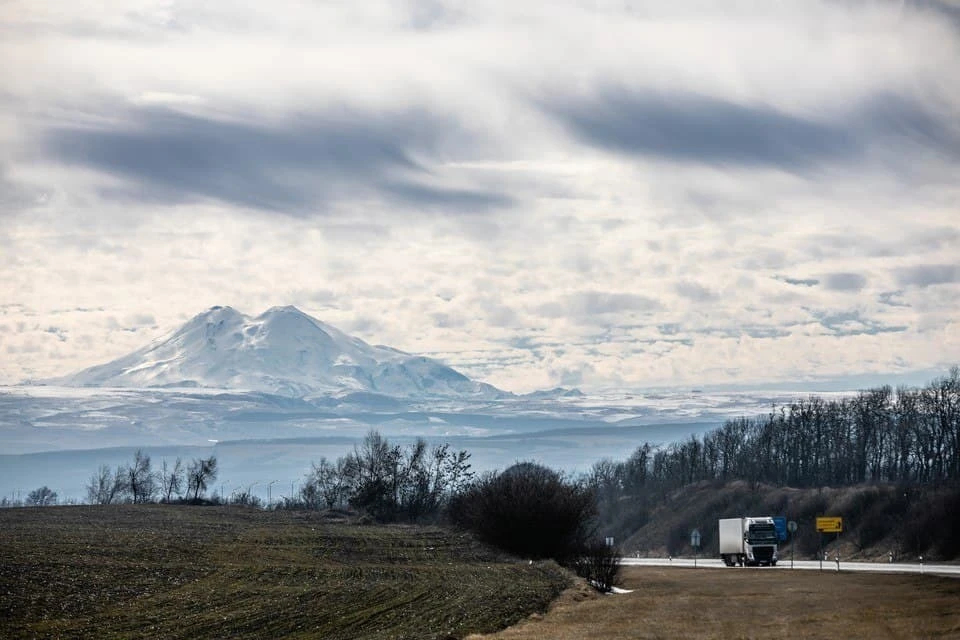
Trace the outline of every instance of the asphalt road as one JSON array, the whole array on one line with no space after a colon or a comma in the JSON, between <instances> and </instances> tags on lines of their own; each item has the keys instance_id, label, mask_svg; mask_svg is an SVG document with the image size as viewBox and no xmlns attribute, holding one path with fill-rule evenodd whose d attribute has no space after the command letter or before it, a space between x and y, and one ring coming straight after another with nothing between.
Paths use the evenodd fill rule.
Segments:
<instances>
[{"instance_id":1,"label":"asphalt road","mask_svg":"<svg viewBox=\"0 0 960 640\"><path fill-rule=\"evenodd\" d=\"M960 577L960 565L907 563L898 563L844 562L842 558L839 563L839 571L858 571L863 572L931 574ZM744 570L791 570L791 562L789 557L779 559L777 567L739 568L727 568L719 558L643 558L623 557L622 564L626 566L667 566L711 569ZM821 562L814 560L794 560L793 569L814 570L821 570ZM822 571L838 571L838 563L832 558L822 563Z\"/></svg>"}]
</instances>

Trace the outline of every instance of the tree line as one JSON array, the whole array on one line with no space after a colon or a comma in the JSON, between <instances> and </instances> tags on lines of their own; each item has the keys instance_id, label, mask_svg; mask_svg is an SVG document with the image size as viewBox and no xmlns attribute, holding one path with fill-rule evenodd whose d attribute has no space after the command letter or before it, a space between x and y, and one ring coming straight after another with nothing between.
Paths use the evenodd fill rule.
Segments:
<instances>
[{"instance_id":1,"label":"tree line","mask_svg":"<svg viewBox=\"0 0 960 640\"><path fill-rule=\"evenodd\" d=\"M171 466L164 458L159 468L153 468L150 456L137 449L132 463L118 465L114 471L108 465L101 465L96 473L92 475L86 486L87 503L103 505L125 503L141 504L155 502L169 502L187 500L196 502L201 500L217 477L217 460L215 456L194 459L185 465L179 457Z\"/></svg>"},{"instance_id":2,"label":"tree line","mask_svg":"<svg viewBox=\"0 0 960 640\"><path fill-rule=\"evenodd\" d=\"M424 439L419 439L406 447L391 443L378 432L372 430L352 452L333 461L321 458L306 475L300 493L302 505L311 508L352 508L365 513L380 521L418 521L438 514L451 498L471 482L474 476L469 460L471 455L464 450L455 451L446 444L429 447Z\"/></svg>"},{"instance_id":3,"label":"tree line","mask_svg":"<svg viewBox=\"0 0 960 640\"><path fill-rule=\"evenodd\" d=\"M694 482L744 480L754 483L796 487L846 486L864 483L893 483L905 485L936 485L960 482L960 368L954 366L949 373L920 388L882 386L839 399L825 399L815 396L772 408L767 415L729 419L721 428L658 449L645 442L624 461L602 460L593 465L588 481L610 505L626 496L663 496L675 489Z\"/></svg>"}]
</instances>

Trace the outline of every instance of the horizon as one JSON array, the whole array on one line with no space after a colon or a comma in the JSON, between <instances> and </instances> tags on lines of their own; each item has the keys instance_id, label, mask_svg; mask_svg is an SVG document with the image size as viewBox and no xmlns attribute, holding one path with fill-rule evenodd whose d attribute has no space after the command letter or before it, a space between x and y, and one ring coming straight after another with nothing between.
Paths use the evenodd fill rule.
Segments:
<instances>
[{"instance_id":1,"label":"horizon","mask_svg":"<svg viewBox=\"0 0 960 640\"><path fill-rule=\"evenodd\" d=\"M175 329L201 309L219 305L248 310L288 304L363 341L437 359L472 379L517 393L561 387L595 390L787 385L845 387L869 380L912 381L935 378L960 361L960 183L960 84L949 81L960 64L960 0L753 2L715 8L692 0L530 4L440 1L229 4L135 0L122 5L15 0L0 11L0 57L11 62L0 71L0 386L60 376L120 357Z\"/></svg>"},{"instance_id":2,"label":"horizon","mask_svg":"<svg viewBox=\"0 0 960 640\"><path fill-rule=\"evenodd\" d=\"M790 394L851 393L866 389L887 386L895 388L899 386L920 387L948 373L948 369L941 371L915 371L890 380L890 376L865 374L829 379L759 383L751 385L733 384L719 384L637 387L625 387L619 386L586 388L559 386L518 392L508 389L498 389L508 393L520 395L560 390L579 391L596 398L608 395L672 393L741 393L746 394L777 391ZM175 327L129 353L121 354L120 359L161 344L182 332L191 322L215 312L227 309L239 315L245 322L256 321L273 312L291 310L335 330L340 329L308 314L294 305L275 305L257 314L247 314L228 305L214 305L198 313L182 324ZM24 380L11 384L0 384L0 388L6 387L10 388L34 386L72 388L78 386L59 382L63 378L82 373L88 369L108 365L112 360L95 363L90 367L45 379ZM83 384L81 388L148 390L164 388L179 388L175 385L121 386ZM245 388L201 384L195 389L251 391ZM383 348L394 350L390 345L372 344L366 344L375 349ZM421 355L400 351L399 353L412 356ZM352 339L363 339L356 336L346 335Z\"/></svg>"}]
</instances>

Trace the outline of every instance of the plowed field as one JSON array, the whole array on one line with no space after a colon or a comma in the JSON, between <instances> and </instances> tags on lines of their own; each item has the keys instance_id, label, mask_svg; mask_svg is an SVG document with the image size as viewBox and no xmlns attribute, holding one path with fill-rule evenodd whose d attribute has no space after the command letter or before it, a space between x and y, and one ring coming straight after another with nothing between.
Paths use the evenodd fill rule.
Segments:
<instances>
[{"instance_id":1,"label":"plowed field","mask_svg":"<svg viewBox=\"0 0 960 640\"><path fill-rule=\"evenodd\" d=\"M224 507L147 505L131 506L22 508L0 510L0 638L323 638L330 639L463 637L469 633L495 631L546 607L569 583L569 576L553 564L529 564L501 556L466 536L435 527L383 526L332 523L313 513L274 512Z\"/></svg>"}]
</instances>

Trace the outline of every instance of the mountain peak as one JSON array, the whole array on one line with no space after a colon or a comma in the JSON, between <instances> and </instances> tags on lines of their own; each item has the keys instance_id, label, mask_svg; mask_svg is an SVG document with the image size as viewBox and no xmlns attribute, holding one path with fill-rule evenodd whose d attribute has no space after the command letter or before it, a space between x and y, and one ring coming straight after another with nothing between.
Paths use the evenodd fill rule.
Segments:
<instances>
[{"instance_id":1,"label":"mountain peak","mask_svg":"<svg viewBox=\"0 0 960 640\"><path fill-rule=\"evenodd\" d=\"M245 320L245 316L230 306L213 306L208 309L198 314L185 323L182 328L184 329L192 325L197 325L207 323L230 322L242 321Z\"/></svg>"},{"instance_id":2,"label":"mountain peak","mask_svg":"<svg viewBox=\"0 0 960 640\"><path fill-rule=\"evenodd\" d=\"M211 307L197 316L243 316L240 313L230 306L224 306L216 305Z\"/></svg>"},{"instance_id":3,"label":"mountain peak","mask_svg":"<svg viewBox=\"0 0 960 640\"><path fill-rule=\"evenodd\" d=\"M473 381L438 361L386 347L372 346L310 316L294 306L274 306L253 319L228 306L215 306L197 315L166 337L114 361L87 369L58 381L73 386L112 386L119 387L198 386L301 396L313 393L373 392L401 397L495 397L504 393L491 386Z\"/></svg>"},{"instance_id":4,"label":"mountain peak","mask_svg":"<svg viewBox=\"0 0 960 640\"><path fill-rule=\"evenodd\" d=\"M282 306L273 306L263 313L260 317L270 316L280 314L296 314L309 317L309 316L294 305L284 305Z\"/></svg>"}]
</instances>

